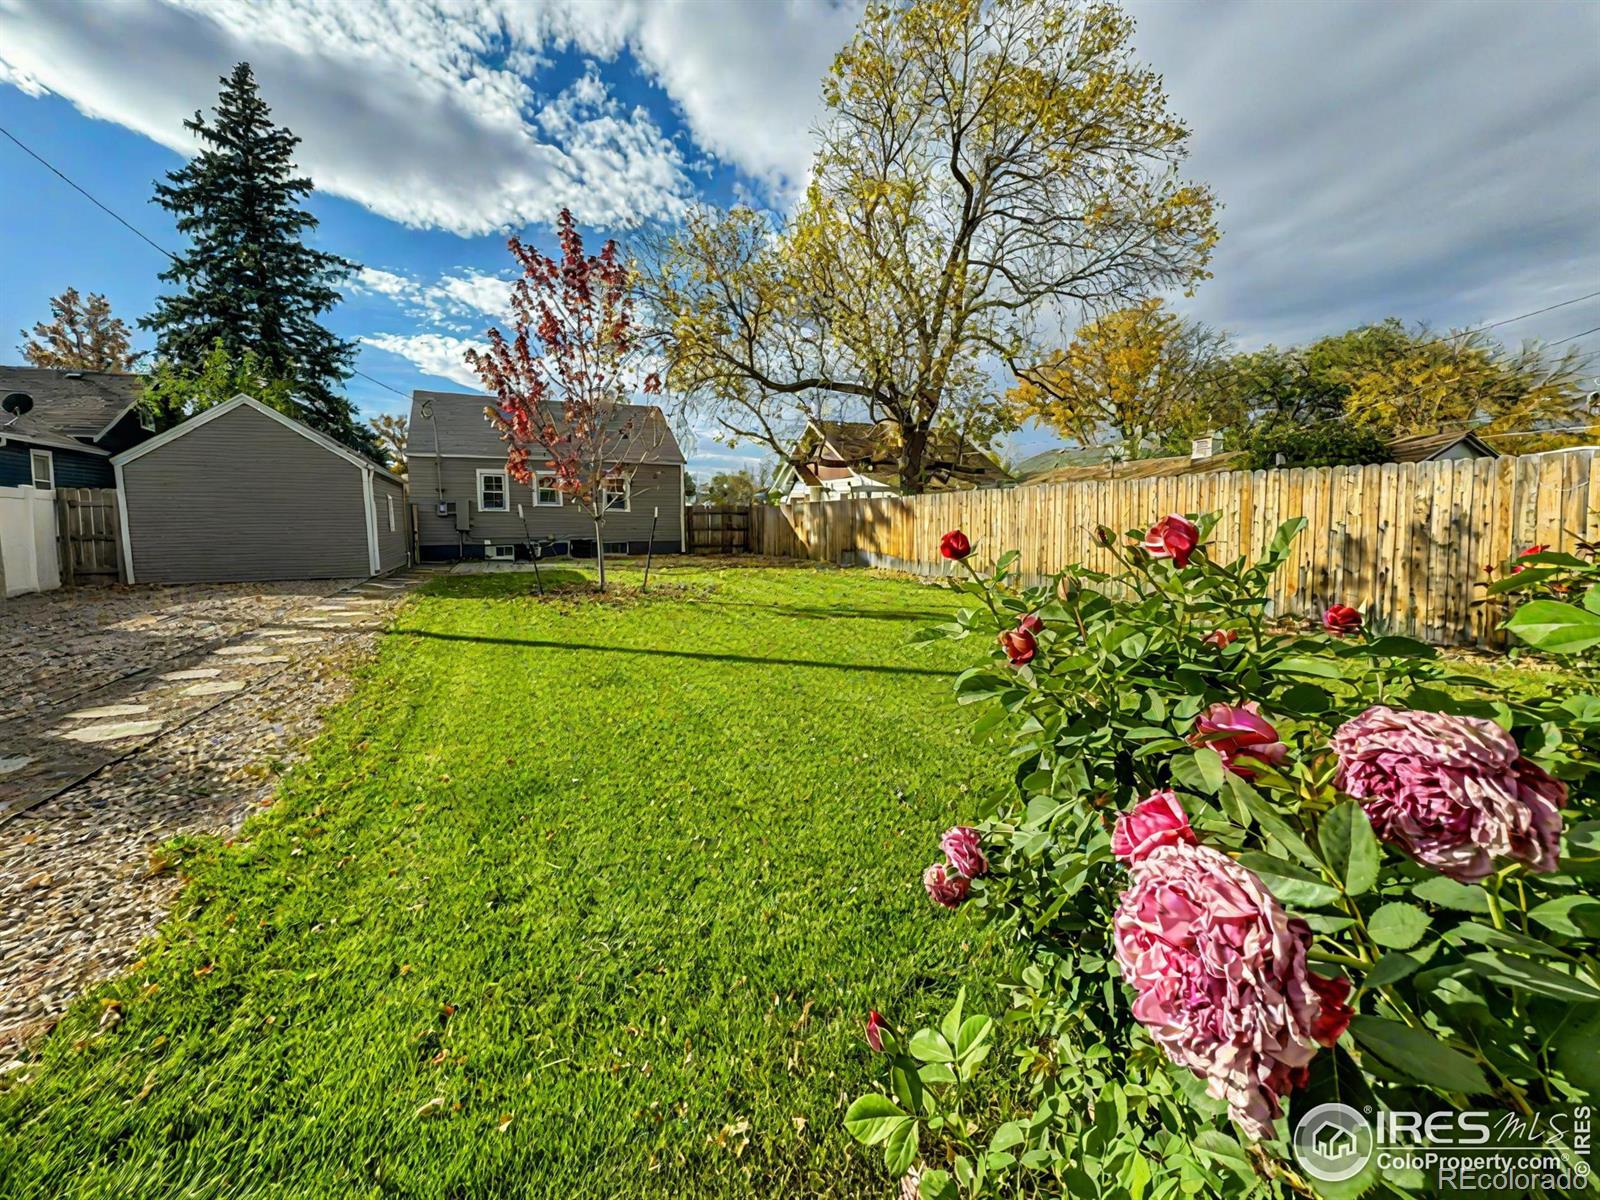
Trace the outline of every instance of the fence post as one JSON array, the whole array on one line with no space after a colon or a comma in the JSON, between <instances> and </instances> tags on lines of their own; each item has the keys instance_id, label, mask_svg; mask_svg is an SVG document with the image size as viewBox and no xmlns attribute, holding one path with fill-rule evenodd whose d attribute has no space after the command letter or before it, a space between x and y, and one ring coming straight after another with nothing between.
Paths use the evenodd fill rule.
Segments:
<instances>
[{"instance_id":1,"label":"fence post","mask_svg":"<svg viewBox=\"0 0 1600 1200\"><path fill-rule=\"evenodd\" d=\"M55 499L56 537L62 582L70 586L75 584L76 579L74 538L71 526L72 508L67 489L57 488Z\"/></svg>"}]
</instances>

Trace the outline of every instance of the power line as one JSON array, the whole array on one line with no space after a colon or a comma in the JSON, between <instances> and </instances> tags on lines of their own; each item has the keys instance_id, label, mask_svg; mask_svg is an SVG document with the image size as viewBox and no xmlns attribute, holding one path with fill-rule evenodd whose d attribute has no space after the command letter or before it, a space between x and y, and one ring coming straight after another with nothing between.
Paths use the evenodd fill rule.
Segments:
<instances>
[{"instance_id":1,"label":"power line","mask_svg":"<svg viewBox=\"0 0 1600 1200\"><path fill-rule=\"evenodd\" d=\"M1600 326L1551 342L1545 344L1548 348L1559 345L1600 332Z\"/></svg>"},{"instance_id":2,"label":"power line","mask_svg":"<svg viewBox=\"0 0 1600 1200\"><path fill-rule=\"evenodd\" d=\"M28 155L101 210L151 247L175 263L180 261L177 255L161 245L93 195L46 159L21 141L4 126L0 126L0 133ZM409 397L407 393L371 376L358 368L351 367L352 373L378 386L403 397Z\"/></svg>"}]
</instances>

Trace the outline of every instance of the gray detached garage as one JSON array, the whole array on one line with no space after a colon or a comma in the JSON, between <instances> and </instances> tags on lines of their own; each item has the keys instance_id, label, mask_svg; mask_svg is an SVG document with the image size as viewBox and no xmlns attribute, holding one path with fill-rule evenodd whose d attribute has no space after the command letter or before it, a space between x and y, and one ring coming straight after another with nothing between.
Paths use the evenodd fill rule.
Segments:
<instances>
[{"instance_id":1,"label":"gray detached garage","mask_svg":"<svg viewBox=\"0 0 1600 1200\"><path fill-rule=\"evenodd\" d=\"M128 582L156 583L252 581L361 577L384 573L406 565L410 543L403 480L342 445L246 395L238 395L113 458L120 502L123 555Z\"/></svg>"}]
</instances>

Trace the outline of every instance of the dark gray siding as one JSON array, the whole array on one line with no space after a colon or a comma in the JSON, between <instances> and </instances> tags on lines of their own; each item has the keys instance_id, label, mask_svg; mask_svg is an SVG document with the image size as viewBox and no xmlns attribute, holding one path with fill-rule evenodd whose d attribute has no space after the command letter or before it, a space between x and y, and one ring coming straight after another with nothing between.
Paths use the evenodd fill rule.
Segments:
<instances>
[{"instance_id":1,"label":"dark gray siding","mask_svg":"<svg viewBox=\"0 0 1600 1200\"><path fill-rule=\"evenodd\" d=\"M45 446L33 447L11 438L0 449L0 486L24 486L32 483L30 450L36 449L48 451L53 455L55 486L66 488L114 488L114 471L108 458L57 447Z\"/></svg>"},{"instance_id":2,"label":"dark gray siding","mask_svg":"<svg viewBox=\"0 0 1600 1200\"><path fill-rule=\"evenodd\" d=\"M353 463L244 405L123 466L124 497L135 577L138 583L364 577L370 574L362 470Z\"/></svg>"},{"instance_id":3,"label":"dark gray siding","mask_svg":"<svg viewBox=\"0 0 1600 1200\"><path fill-rule=\"evenodd\" d=\"M441 467L444 500L471 507L471 528L464 535L471 556L478 556L485 541L508 543L523 541L527 536L593 538L593 524L582 509L571 504L555 507L534 505L532 487L509 479L509 512L481 512L477 504L477 471L504 469L504 459L435 457L428 455L411 455L408 460L411 501L416 506L420 547L435 547L432 557L442 557L441 548L453 557L459 542L454 516L437 516ZM681 468L675 464L632 466L630 510L610 512L603 527L606 542L644 543L650 536L653 507L661 509L655 532L658 547L680 545L683 505ZM516 511L520 503L527 522Z\"/></svg>"},{"instance_id":4,"label":"dark gray siding","mask_svg":"<svg viewBox=\"0 0 1600 1200\"><path fill-rule=\"evenodd\" d=\"M381 572L388 572L406 565L409 548L409 513L402 485L377 474L373 477L374 498ZM389 521L391 510L394 518L394 526L391 531Z\"/></svg>"}]
</instances>

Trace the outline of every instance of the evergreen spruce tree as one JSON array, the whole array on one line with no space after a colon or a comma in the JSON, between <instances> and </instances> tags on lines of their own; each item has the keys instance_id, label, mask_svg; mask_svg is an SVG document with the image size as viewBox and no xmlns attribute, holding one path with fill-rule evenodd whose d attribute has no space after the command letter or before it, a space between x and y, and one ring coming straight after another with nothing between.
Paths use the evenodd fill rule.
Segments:
<instances>
[{"instance_id":1,"label":"evergreen spruce tree","mask_svg":"<svg viewBox=\"0 0 1600 1200\"><path fill-rule=\"evenodd\" d=\"M197 375L219 342L235 359L250 351L267 374L288 384L299 417L309 425L370 454L375 451L369 431L357 424L351 404L336 390L351 373L356 344L336 337L316 320L342 298L337 288L356 267L344 258L307 247L301 238L319 222L299 204L312 189L311 179L295 174L292 152L300 139L272 122L248 63L239 63L224 84L211 123L199 112L184 125L203 143L193 159L156 186L156 201L177 216L177 228L189 239L189 247L160 278L181 290L162 297L140 325L156 332L158 356L180 371Z\"/></svg>"}]
</instances>

